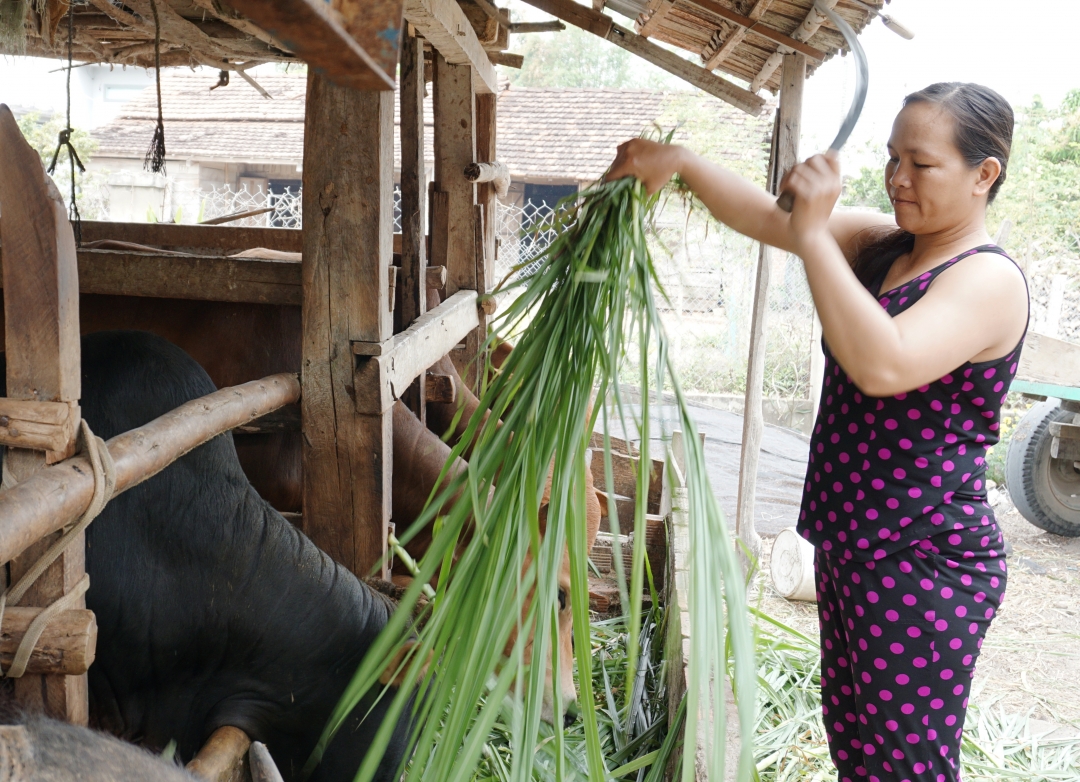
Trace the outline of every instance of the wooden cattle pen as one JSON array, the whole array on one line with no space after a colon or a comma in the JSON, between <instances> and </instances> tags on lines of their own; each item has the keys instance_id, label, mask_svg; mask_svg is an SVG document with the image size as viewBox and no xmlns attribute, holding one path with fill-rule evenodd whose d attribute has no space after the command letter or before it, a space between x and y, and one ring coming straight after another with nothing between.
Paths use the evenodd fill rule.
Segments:
<instances>
[{"instance_id":1,"label":"wooden cattle pen","mask_svg":"<svg viewBox=\"0 0 1080 782\"><path fill-rule=\"evenodd\" d=\"M0 443L7 447L0 503L0 556L15 583L73 523L112 495L142 481L217 434L237 428L249 432L303 429L302 530L324 551L362 577L383 561L392 528L392 404L400 398L423 420L426 400L447 393L441 378L429 379L427 369L446 353L470 376L493 309L496 183L497 64L521 67L521 57L508 51L509 33L561 29L561 23L517 23L488 0L141 0L46 1L28 11L25 48L3 51L92 62L154 67L156 44L160 66L205 65L252 80L247 71L258 63L304 61L309 65L303 164L303 229L82 222L79 247L62 200L6 109L0 109L0 226L8 397L0 401ZM251 305L300 311L302 345L299 366L216 393L96 447L80 437L79 296L97 295ZM780 93L770 166L771 185L797 159L802 83L810 71L843 48L843 39L806 0L608 0L608 9L637 20L630 30L605 13L605 0L525 0L560 20L587 30L754 115L766 110L762 89ZM33 647L15 690L24 705L82 725L88 720L86 670L93 660L96 625L82 598L85 582L81 532L3 618L0 664L8 671L22 637L41 628L31 621L57 600L61 609ZM768 249L762 248L756 290L737 523L742 537L752 543L754 478L760 433L765 302L769 283ZM196 760L201 774L226 779L246 743L225 728ZM426 187L424 96L433 94L434 181ZM872 13L857 0L826 0L858 30ZM301 261L232 256L255 247L300 255ZM401 234L393 232L395 164L400 172ZM649 546L663 545L663 515L650 517ZM394 161L395 86L400 98L400 160ZM442 288L443 303L428 311L427 288ZM652 41L674 44L694 56L691 62ZM749 86L741 86L716 73L732 74Z\"/></svg>"}]
</instances>

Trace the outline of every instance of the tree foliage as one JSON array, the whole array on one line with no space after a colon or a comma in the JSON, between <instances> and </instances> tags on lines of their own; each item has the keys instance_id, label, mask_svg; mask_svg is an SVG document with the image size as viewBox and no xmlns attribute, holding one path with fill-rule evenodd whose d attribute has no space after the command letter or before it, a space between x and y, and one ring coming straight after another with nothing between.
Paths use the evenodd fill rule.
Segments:
<instances>
[{"instance_id":1,"label":"tree foliage","mask_svg":"<svg viewBox=\"0 0 1080 782\"><path fill-rule=\"evenodd\" d=\"M57 148L59 132L65 127L64 117L57 115L44 120L37 112L25 114L16 121L26 141L37 151L45 166L50 165ZM81 173L76 168L76 195L81 216L86 219L102 218L100 196L84 202L83 195L91 193L100 194L100 173L93 172ZM68 152L66 148L60 150L58 162L52 177L66 204L70 197L71 187L70 183L71 169L68 159ZM74 129L70 140L85 166L99 147L97 142L84 130Z\"/></svg>"}]
</instances>

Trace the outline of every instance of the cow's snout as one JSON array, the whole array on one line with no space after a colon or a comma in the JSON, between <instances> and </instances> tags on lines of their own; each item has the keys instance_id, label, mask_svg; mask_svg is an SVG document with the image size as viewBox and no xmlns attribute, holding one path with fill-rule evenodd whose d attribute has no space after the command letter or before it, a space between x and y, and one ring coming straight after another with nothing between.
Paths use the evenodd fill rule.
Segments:
<instances>
[{"instance_id":1,"label":"cow's snout","mask_svg":"<svg viewBox=\"0 0 1080 782\"><path fill-rule=\"evenodd\" d=\"M576 722L580 712L576 701L572 701L567 706L563 718L564 728L568 729Z\"/></svg>"}]
</instances>

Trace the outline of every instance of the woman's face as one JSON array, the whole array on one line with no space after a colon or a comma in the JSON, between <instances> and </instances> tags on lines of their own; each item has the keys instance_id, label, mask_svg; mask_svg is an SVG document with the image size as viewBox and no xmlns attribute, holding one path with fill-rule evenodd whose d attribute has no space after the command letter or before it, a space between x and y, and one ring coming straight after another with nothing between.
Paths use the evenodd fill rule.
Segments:
<instances>
[{"instance_id":1,"label":"woman's face","mask_svg":"<svg viewBox=\"0 0 1080 782\"><path fill-rule=\"evenodd\" d=\"M885 168L885 183L898 226L915 235L939 233L968 225L974 220L981 220L985 211L987 193L1000 171L999 163L991 157L975 168L970 167L955 144L955 121L949 113L935 103L917 102L906 106L895 119L888 146L889 158Z\"/></svg>"}]
</instances>

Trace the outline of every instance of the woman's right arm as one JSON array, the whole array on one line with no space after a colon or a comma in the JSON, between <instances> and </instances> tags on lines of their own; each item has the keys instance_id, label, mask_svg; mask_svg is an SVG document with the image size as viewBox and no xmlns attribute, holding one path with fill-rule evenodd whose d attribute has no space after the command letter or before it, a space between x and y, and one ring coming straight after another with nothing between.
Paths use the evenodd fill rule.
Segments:
<instances>
[{"instance_id":1,"label":"woman's right arm","mask_svg":"<svg viewBox=\"0 0 1080 782\"><path fill-rule=\"evenodd\" d=\"M641 180L651 195L663 186L677 173L719 221L750 238L789 252L795 252L795 245L790 226L790 214L776 207L776 198L766 190L678 145L668 145L642 139L634 139L619 146L617 156L606 178L610 180L632 175ZM891 216L871 213L853 212L834 212L830 219L829 227L836 241L850 261L854 254L856 237L861 231L874 226L896 226Z\"/></svg>"}]
</instances>

